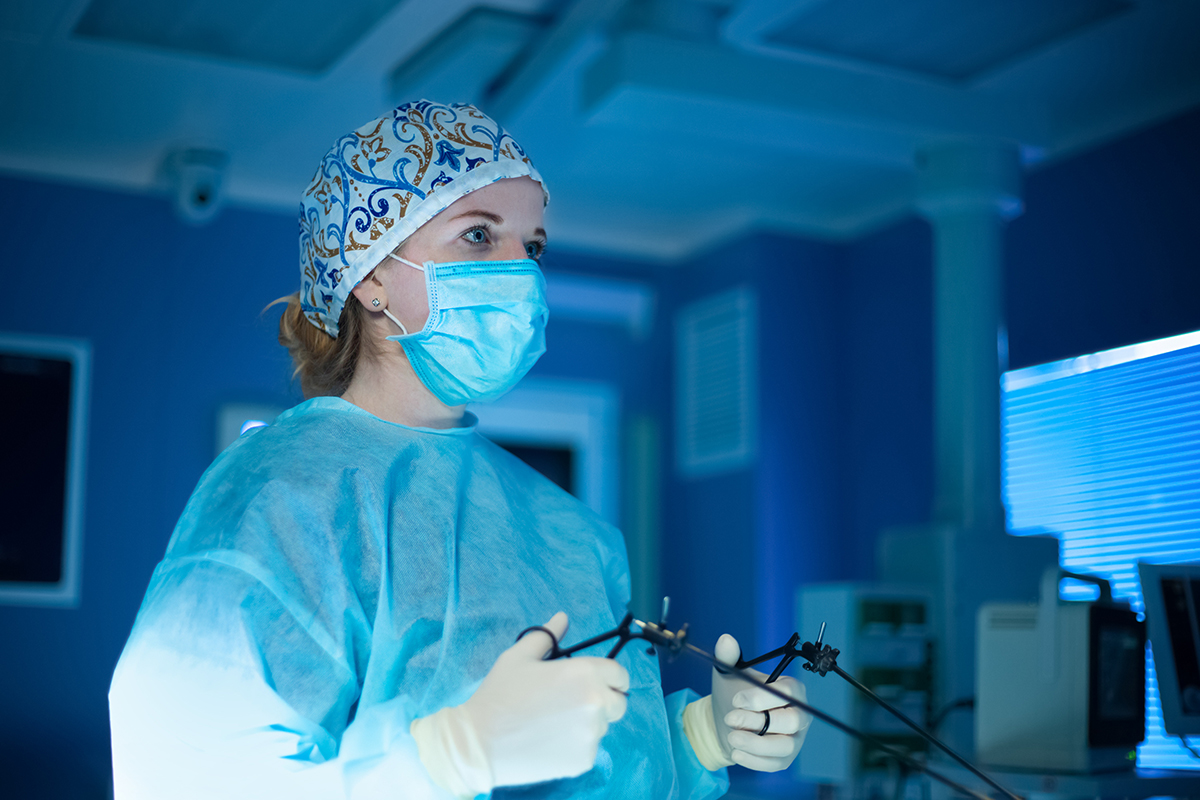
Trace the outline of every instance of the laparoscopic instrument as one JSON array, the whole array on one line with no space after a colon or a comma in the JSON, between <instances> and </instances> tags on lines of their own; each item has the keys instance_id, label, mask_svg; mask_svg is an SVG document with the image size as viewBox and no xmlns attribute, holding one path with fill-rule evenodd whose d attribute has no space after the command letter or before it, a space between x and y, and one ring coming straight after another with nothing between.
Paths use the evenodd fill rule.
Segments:
<instances>
[{"instance_id":1,"label":"laparoscopic instrument","mask_svg":"<svg viewBox=\"0 0 1200 800\"><path fill-rule=\"evenodd\" d=\"M800 642L800 633L793 633L785 645L753 659L739 659L735 667L722 663L713 654L687 642L687 624L672 632L666 624L670 598L664 598L662 613L658 623L642 622L629 612L616 628L565 648L561 647L552 632L540 625L523 630L517 639L537 629L551 635L552 645L545 658L549 660L566 657L604 642L616 639L606 657L614 659L631 640L643 640L650 644L650 654L659 646L673 658L680 653L687 653L712 665L720 672L733 675L776 696L786 705L801 709L837 729L868 744L901 763L977 800L991 800L987 795L962 785L906 754L771 686L795 658L804 658L803 668L824 677L829 671L837 674L991 787L1011 800L1022 800L1015 793L1003 787L837 665L836 661L840 651L822 643L825 627L822 623L816 642ZM750 667L776 658L781 659L764 682L745 671Z\"/></svg>"}]
</instances>

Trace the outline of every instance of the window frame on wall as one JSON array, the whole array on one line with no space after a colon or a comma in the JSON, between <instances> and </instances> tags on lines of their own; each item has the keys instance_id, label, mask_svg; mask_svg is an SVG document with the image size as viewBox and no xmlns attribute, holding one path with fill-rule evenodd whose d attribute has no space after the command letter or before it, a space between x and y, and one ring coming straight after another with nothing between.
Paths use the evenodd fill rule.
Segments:
<instances>
[{"instance_id":1,"label":"window frame on wall","mask_svg":"<svg viewBox=\"0 0 1200 800\"><path fill-rule=\"evenodd\" d=\"M77 608L81 602L83 531L91 373L91 347L87 340L15 333L0 333L0 356L63 361L70 365L65 464L65 481L62 514L61 568L57 582L0 581L0 605L17 605L59 608Z\"/></svg>"}]
</instances>

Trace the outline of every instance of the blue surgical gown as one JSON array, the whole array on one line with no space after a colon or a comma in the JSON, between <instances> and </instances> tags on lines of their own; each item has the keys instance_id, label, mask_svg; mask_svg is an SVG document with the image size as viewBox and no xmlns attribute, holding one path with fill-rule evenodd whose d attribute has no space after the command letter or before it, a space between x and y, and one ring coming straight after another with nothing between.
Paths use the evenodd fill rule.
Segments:
<instances>
[{"instance_id":1,"label":"blue surgical gown","mask_svg":"<svg viewBox=\"0 0 1200 800\"><path fill-rule=\"evenodd\" d=\"M564 609L571 619L566 644L613 628L624 614L631 592L622 535L571 496L468 427L447 430L413 429L381 420L340 398L308 400L230 446L203 475L155 572L112 681L110 703L116 798L431 798L447 796L427 776L409 732L411 720L466 701L518 632ZM495 790L495 796L542 798L713 798L727 790L726 774L703 769L682 734L682 710L693 694L662 695L657 660L641 646L628 646L618 657L632 679L627 713L603 738L594 769L576 778Z\"/></svg>"}]
</instances>

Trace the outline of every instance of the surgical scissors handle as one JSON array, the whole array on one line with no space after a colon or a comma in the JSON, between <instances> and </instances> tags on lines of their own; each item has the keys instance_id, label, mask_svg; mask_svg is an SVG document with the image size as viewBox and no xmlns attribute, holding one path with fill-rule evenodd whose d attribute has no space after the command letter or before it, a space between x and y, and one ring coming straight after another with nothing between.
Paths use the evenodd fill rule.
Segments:
<instances>
[{"instance_id":1,"label":"surgical scissors handle","mask_svg":"<svg viewBox=\"0 0 1200 800\"><path fill-rule=\"evenodd\" d=\"M612 639L618 639L605 658L615 659L626 644L635 639L646 640L646 636L642 630L635 632L630 627L635 621L633 613L629 611L616 629L592 637L567 648L560 647L557 637L550 630L543 626L533 626L522 631L517 637L518 641L531 631L542 631L551 637L552 643L550 649L542 660L554 660L560 658L569 657L578 652ZM649 652L654 652L652 643Z\"/></svg>"},{"instance_id":2,"label":"surgical scissors handle","mask_svg":"<svg viewBox=\"0 0 1200 800\"><path fill-rule=\"evenodd\" d=\"M739 669L744 669L773 659L782 656L780 660L765 682L773 684L794 659L803 655L801 648L796 647L800 640L800 635L796 631L785 645L753 659L745 660L740 658L735 666Z\"/></svg>"}]
</instances>

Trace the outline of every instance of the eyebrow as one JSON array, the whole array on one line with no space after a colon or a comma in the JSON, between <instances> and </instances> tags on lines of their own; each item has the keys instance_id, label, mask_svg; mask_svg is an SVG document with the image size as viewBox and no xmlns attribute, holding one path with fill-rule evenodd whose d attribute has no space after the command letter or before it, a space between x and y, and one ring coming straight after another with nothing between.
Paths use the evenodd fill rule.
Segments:
<instances>
[{"instance_id":1,"label":"eyebrow","mask_svg":"<svg viewBox=\"0 0 1200 800\"><path fill-rule=\"evenodd\" d=\"M503 224L503 218L497 214L483 210L467 210L451 218L452 221L467 217L481 217L497 225Z\"/></svg>"},{"instance_id":2,"label":"eyebrow","mask_svg":"<svg viewBox=\"0 0 1200 800\"><path fill-rule=\"evenodd\" d=\"M451 218L451 222L465 217L478 217L483 218L497 225L502 225L504 221L500 215L484 210L468 210ZM544 228L538 227L533 234L542 238L546 238L546 232Z\"/></svg>"}]
</instances>

